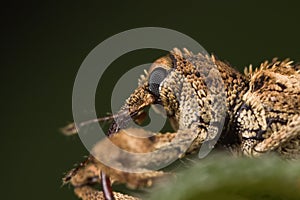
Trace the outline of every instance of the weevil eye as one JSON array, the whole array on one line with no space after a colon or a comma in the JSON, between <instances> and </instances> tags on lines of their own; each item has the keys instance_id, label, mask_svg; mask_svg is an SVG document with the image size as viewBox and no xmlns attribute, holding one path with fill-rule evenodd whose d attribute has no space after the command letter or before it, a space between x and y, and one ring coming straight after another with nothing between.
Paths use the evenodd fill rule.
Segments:
<instances>
[{"instance_id":1,"label":"weevil eye","mask_svg":"<svg viewBox=\"0 0 300 200\"><path fill-rule=\"evenodd\" d=\"M159 87L161 83L165 78L167 75L167 70L161 67L158 67L152 71L149 78L149 89L151 93L157 97L159 97Z\"/></svg>"}]
</instances>

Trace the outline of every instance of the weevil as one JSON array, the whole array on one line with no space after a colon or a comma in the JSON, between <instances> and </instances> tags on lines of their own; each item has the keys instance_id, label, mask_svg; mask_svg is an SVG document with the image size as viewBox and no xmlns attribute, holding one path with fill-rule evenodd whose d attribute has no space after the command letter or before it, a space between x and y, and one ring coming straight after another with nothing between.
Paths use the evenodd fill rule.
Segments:
<instances>
[{"instance_id":1,"label":"weevil","mask_svg":"<svg viewBox=\"0 0 300 200\"><path fill-rule=\"evenodd\" d=\"M118 114L100 120L112 120L107 139L100 142L94 147L94 152L103 153L110 151L107 147L108 140L125 150L136 153L156 152L149 157L146 156L142 159L136 160L132 159L128 160L120 159L121 152L110 152L109 159L125 168L132 166L140 168L145 173L131 173L106 166L91 155L76 168L70 171L64 178L64 182L70 182L75 188L75 192L81 199L137 199L133 197L111 191L110 183L125 183L129 188L150 187L154 181L169 175L162 171L151 170L148 166L173 158L180 158L198 151L205 142L213 140L219 134L217 143L212 145L216 149L221 149L242 156L258 157L272 152L286 159L300 159L300 66L287 59L282 61L274 59L270 62L266 61L254 70L251 65L244 70L244 74L237 71L226 62L221 61L214 56L193 53L186 49L180 50L176 48L167 55L155 61L145 75L141 76L138 87L128 98ZM161 133L150 133L146 130L133 128L126 128L129 119L140 120L144 114L146 108L157 103L162 106L175 132ZM63 129L65 133L75 132L74 124ZM94 189L91 185L101 183L103 192ZM151 135L151 137L136 137L133 135L144 136Z\"/></svg>"}]
</instances>

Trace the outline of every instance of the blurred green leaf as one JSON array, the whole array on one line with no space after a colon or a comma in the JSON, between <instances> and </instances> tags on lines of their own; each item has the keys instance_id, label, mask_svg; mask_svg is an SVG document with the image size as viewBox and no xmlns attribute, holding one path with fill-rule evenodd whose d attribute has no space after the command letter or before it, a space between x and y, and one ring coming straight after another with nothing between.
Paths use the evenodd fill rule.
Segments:
<instances>
[{"instance_id":1,"label":"blurred green leaf","mask_svg":"<svg viewBox=\"0 0 300 200\"><path fill-rule=\"evenodd\" d=\"M300 199L300 161L285 161L275 157L266 157L258 159L240 158L235 158L222 155L217 155L200 161L195 166L178 173L176 181L158 185L150 199L172 199L176 200L187 199L203 199L208 200L212 199L233 200L249 200L247 199L269 200Z\"/></svg>"}]
</instances>

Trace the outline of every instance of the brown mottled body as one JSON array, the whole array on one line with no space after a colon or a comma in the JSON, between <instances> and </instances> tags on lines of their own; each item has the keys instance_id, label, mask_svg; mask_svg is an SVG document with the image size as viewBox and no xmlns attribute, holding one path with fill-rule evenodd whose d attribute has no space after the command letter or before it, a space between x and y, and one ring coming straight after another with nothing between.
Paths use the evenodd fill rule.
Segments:
<instances>
[{"instance_id":1,"label":"brown mottled body","mask_svg":"<svg viewBox=\"0 0 300 200\"><path fill-rule=\"evenodd\" d=\"M257 156L270 152L274 152L283 157L295 159L300 157L300 67L287 60L281 62L274 59L271 63L265 62L253 72L251 66L245 69L245 74L241 74L228 64L221 61L212 56L205 56L201 54L194 54L185 49L181 51L174 49L170 54L157 60L139 82L139 86L128 99L110 128L109 133L110 137L100 142L95 146L93 155L102 154L109 151L107 145L108 139L125 151L137 153L145 153L152 152L151 157L147 157L137 160L130 158L123 160L121 151L116 150L111 152L108 159L125 170L133 166L141 169L143 173L129 173L106 166L92 156L78 167L67 175L65 180L75 186L75 192L81 199L102 199L102 193L89 186L100 182L100 173L103 172L109 175L113 183L124 183L131 188L146 187L150 186L157 180L166 174L161 171L153 171L149 166L171 159L176 159L198 151L205 141L216 148L226 149L240 155ZM157 104L162 105L175 132L171 133L151 133L152 137L140 138L125 133L129 132L136 136L149 135L150 133L141 129L125 129L128 121L131 117L138 121L144 113L146 106ZM134 198L115 192L115 199L130 199ZM217 138L217 144L210 142Z\"/></svg>"}]
</instances>

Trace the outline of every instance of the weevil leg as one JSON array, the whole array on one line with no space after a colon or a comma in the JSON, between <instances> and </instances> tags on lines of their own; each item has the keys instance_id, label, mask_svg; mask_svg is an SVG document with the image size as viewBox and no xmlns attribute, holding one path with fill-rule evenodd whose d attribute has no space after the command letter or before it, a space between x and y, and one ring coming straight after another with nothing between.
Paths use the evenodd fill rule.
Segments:
<instances>
[{"instance_id":1,"label":"weevil leg","mask_svg":"<svg viewBox=\"0 0 300 200\"><path fill-rule=\"evenodd\" d=\"M153 134L141 129L132 129L121 130L118 134L114 134L109 137L104 139L95 145L93 149L94 156L104 159L108 159L110 163L125 168L115 169L105 165L92 156L89 156L87 160L80 164L80 166L71 171L64 180L69 182L75 187L76 193L80 198L90 197L93 189L85 187L97 184L102 184L104 192L97 192L92 194L98 197L101 193L103 199L111 199L113 198L118 199L115 192L111 192L111 186L109 181L121 183L125 183L130 188L134 189L152 186L154 181L158 181L166 177L170 177L170 174L160 171L151 170L149 167L158 165L159 163L170 162L167 160L175 160L181 157L186 153L198 148L198 145L194 145L190 146L190 142L194 140L200 143L205 137L198 141L197 139L197 131L186 130L173 133L166 133L162 134L158 133ZM137 158L135 157L123 159L122 154L124 150L135 153L143 153L143 156ZM142 173L131 173L126 170L132 166ZM111 142L120 147L113 150L110 148ZM107 156L107 150L110 149L110 157ZM105 164L107 160L103 160ZM109 175L110 180L106 175Z\"/></svg>"},{"instance_id":2,"label":"weevil leg","mask_svg":"<svg viewBox=\"0 0 300 200\"><path fill-rule=\"evenodd\" d=\"M109 198L113 195L115 199L118 199L116 194L118 194L119 199L137 199L127 195L123 196L121 194L117 193L111 191L111 184L107 181L117 182L126 184L129 188L136 189L134 188L150 187L155 180L165 177L167 174L161 171L154 171L142 169L143 173L131 173L119 170L114 169L107 166L98 161L94 156L90 155L86 160L79 164L79 166L70 171L64 178L64 183L69 183L75 187L75 192L79 198L88 199L92 196L94 197L90 199L104 199L104 194L106 199L112 199L114 198ZM157 144L159 146L163 144L169 143L169 140L173 138L173 134L160 134L150 139L145 138L140 140L138 138L127 135L123 130L118 134L113 135L108 139L104 140L100 142L94 147L99 149L99 151L107 155L107 149L106 145L110 139L119 144L124 145L125 150L138 151L146 151L150 148L154 148ZM96 185L102 183L103 192L96 191L90 186ZM112 155L108 158L114 162L118 162L118 156L114 157L112 151ZM105 172L112 179L108 179L108 176L103 176ZM132 129L126 131L132 132L130 131L136 132ZM99 198L99 194L103 195ZM136 139L136 142L131 141ZM103 173L101 178L101 172ZM126 144L130 144L129 146Z\"/></svg>"},{"instance_id":3,"label":"weevil leg","mask_svg":"<svg viewBox=\"0 0 300 200\"><path fill-rule=\"evenodd\" d=\"M93 185L101 183L100 170L99 163L91 156L89 156L86 160L81 163L78 167L72 170L68 173L64 179L64 183L65 185L68 181L69 182L74 186L74 191L76 195L80 198L84 200L104 200L109 199L104 197L105 194L101 191L97 190L92 187ZM113 194L115 200L137 200L139 199L128 195L127 195L115 192L111 193ZM109 184L111 183L106 183Z\"/></svg>"},{"instance_id":4,"label":"weevil leg","mask_svg":"<svg viewBox=\"0 0 300 200\"><path fill-rule=\"evenodd\" d=\"M284 154L284 156L289 157L296 157L300 155L300 145L299 147L300 141L300 115L295 115L290 121L277 132L273 133L269 138L267 138L260 142L253 142L251 154L254 156L258 156L264 153L270 152L272 151L276 151L280 154ZM287 155L289 154L294 154L292 155Z\"/></svg>"}]
</instances>

